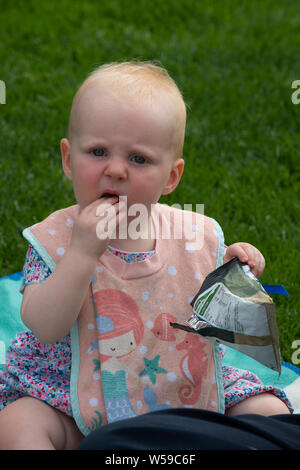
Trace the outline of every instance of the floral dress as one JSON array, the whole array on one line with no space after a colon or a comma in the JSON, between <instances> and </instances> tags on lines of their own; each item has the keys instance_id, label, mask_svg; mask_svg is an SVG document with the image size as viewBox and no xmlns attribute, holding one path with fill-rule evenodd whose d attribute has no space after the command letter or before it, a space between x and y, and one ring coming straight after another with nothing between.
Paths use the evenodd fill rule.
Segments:
<instances>
[{"instance_id":1,"label":"floral dress","mask_svg":"<svg viewBox=\"0 0 300 470\"><path fill-rule=\"evenodd\" d=\"M6 371L0 371L0 410L10 403L23 396L31 396L42 400L73 418L70 395L71 357L71 341L69 333L60 341L50 344L41 343L31 331L25 331L17 334L8 350L6 356ZM280 399L292 410L292 406L283 391L273 386L266 385L252 372L245 370L223 365L222 368L225 399L225 410L233 406L246 398L265 392L271 392ZM20 290L22 294L27 284L42 282L52 273L33 247L29 245L23 270L23 280ZM155 252L137 253L130 253L115 249L109 246L108 248L115 256L119 256L128 263L138 262L152 256ZM224 344L219 346L221 358L223 358L226 351Z\"/></svg>"}]
</instances>

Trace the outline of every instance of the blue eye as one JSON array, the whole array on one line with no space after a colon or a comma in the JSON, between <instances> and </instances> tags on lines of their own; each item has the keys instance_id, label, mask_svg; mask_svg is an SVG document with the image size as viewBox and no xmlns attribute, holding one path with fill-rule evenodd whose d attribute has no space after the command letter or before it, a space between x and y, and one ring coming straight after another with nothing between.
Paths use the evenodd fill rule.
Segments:
<instances>
[{"instance_id":1,"label":"blue eye","mask_svg":"<svg viewBox=\"0 0 300 470\"><path fill-rule=\"evenodd\" d=\"M146 159L144 157L137 155L133 156L132 159L133 161L134 159L135 163L142 164L146 163Z\"/></svg>"},{"instance_id":2,"label":"blue eye","mask_svg":"<svg viewBox=\"0 0 300 470\"><path fill-rule=\"evenodd\" d=\"M100 157L105 155L105 150L101 148L98 148L91 151L91 153L95 156Z\"/></svg>"}]
</instances>

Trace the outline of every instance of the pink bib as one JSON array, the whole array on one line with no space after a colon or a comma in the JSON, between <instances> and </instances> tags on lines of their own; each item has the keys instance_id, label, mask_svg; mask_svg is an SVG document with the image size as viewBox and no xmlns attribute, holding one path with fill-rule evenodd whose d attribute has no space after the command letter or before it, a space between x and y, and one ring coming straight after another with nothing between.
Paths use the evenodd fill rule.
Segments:
<instances>
[{"instance_id":1,"label":"pink bib","mask_svg":"<svg viewBox=\"0 0 300 470\"><path fill-rule=\"evenodd\" d=\"M166 408L183 407L192 407L224 412L224 396L221 367L219 360L218 345L215 341L171 327L170 322L183 323L189 319L192 313L191 301L207 274L216 268L222 261L223 240L222 233L215 221L200 214L192 213L192 232L203 231L203 243L201 249L195 250L184 235L179 239L175 239L172 223L179 214L180 210L157 203L152 212L156 233L160 235L167 226L171 237L157 236L155 254L150 258L130 264L115 256L108 250L100 257L88 291L77 320L71 330L72 360L71 385L71 400L74 417L82 433L86 435L92 430L107 423ZM72 206L55 212L43 221L25 230L23 234L53 271L68 249L74 221L78 214L78 206Z\"/></svg>"}]
</instances>

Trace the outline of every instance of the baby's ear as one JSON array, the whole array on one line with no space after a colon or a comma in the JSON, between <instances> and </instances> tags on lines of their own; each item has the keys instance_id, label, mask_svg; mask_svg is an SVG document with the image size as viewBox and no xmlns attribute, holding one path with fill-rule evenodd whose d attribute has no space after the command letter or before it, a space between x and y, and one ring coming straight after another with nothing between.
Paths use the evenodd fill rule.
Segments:
<instances>
[{"instance_id":1,"label":"baby's ear","mask_svg":"<svg viewBox=\"0 0 300 470\"><path fill-rule=\"evenodd\" d=\"M162 193L163 194L169 194L175 190L180 181L184 168L184 161L181 157L175 160L175 161L170 172L169 178Z\"/></svg>"},{"instance_id":2,"label":"baby's ear","mask_svg":"<svg viewBox=\"0 0 300 470\"><path fill-rule=\"evenodd\" d=\"M65 174L68 179L72 180L71 158L70 147L70 143L68 139L66 138L62 138L60 144L61 153L62 159L62 163L63 169Z\"/></svg>"}]
</instances>

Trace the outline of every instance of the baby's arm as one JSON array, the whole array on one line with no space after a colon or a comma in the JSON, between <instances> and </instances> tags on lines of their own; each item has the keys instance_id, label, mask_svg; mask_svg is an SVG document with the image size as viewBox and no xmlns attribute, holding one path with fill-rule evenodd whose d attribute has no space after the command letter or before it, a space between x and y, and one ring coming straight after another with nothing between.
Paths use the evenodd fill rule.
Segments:
<instances>
[{"instance_id":1,"label":"baby's arm","mask_svg":"<svg viewBox=\"0 0 300 470\"><path fill-rule=\"evenodd\" d=\"M257 248L250 244L243 242L239 242L231 245L227 248L224 258L224 263L228 262L231 258L238 257L240 261L248 264L252 272L256 278L259 278L262 274L264 270L265 266L265 260L262 254Z\"/></svg>"},{"instance_id":2,"label":"baby's arm","mask_svg":"<svg viewBox=\"0 0 300 470\"><path fill-rule=\"evenodd\" d=\"M55 271L43 282L39 284L34 284L26 286L23 297L21 312L22 319L24 323L37 337L42 342L49 343L57 341L61 339L69 332L79 313L85 297L94 271L95 265L90 259L74 252L70 248L58 265Z\"/></svg>"},{"instance_id":3,"label":"baby's arm","mask_svg":"<svg viewBox=\"0 0 300 470\"><path fill-rule=\"evenodd\" d=\"M100 217L96 215L96 210L99 206L101 201L97 200L82 210L80 214L74 223L70 245L64 256L57 266L54 272L42 283L29 285L25 288L21 310L22 321L37 337L41 342L50 343L60 340L68 333L78 316L88 290L99 257L105 250L109 242L108 238L101 240L96 236L96 227ZM110 200L104 201L111 204L117 200Z\"/></svg>"}]
</instances>

